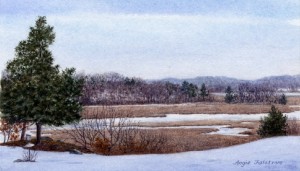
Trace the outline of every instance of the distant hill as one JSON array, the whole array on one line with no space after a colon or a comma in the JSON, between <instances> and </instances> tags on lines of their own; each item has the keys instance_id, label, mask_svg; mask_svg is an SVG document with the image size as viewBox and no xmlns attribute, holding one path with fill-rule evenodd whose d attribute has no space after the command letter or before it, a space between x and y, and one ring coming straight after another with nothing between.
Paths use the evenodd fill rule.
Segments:
<instances>
[{"instance_id":1,"label":"distant hill","mask_svg":"<svg viewBox=\"0 0 300 171\"><path fill-rule=\"evenodd\" d=\"M199 86L204 83L213 91L218 92L223 92L227 86L231 86L231 87L235 88L241 83L247 83L247 82L255 84L268 84L278 89L281 89L291 91L295 91L300 89L300 75L291 76L289 75L284 75L282 76L275 76L265 77L260 79L254 80L243 80L229 77L221 76L202 76L193 78L183 79L171 78L167 78L159 80L155 80L158 81L169 82L173 83L180 84L184 81L187 81L191 83L195 84Z\"/></svg>"},{"instance_id":2,"label":"distant hill","mask_svg":"<svg viewBox=\"0 0 300 171\"><path fill-rule=\"evenodd\" d=\"M286 89L295 90L300 89L300 75L291 76L289 75L286 75L282 76L275 76L265 77L261 79L255 80L252 82L259 84L266 83L270 84L279 89Z\"/></svg>"}]
</instances>

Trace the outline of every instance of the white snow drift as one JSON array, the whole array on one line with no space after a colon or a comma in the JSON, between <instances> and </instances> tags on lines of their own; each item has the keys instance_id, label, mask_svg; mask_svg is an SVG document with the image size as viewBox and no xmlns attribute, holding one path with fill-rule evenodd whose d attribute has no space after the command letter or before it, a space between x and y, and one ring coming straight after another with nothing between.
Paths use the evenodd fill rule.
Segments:
<instances>
[{"instance_id":1,"label":"white snow drift","mask_svg":"<svg viewBox=\"0 0 300 171\"><path fill-rule=\"evenodd\" d=\"M67 152L38 152L37 162L25 163L27 162L15 163L13 161L22 157L23 149L0 146L0 171L51 171L55 170L72 171L122 171L219 171L221 170L228 171L295 171L300 170L300 136L297 137L278 137L260 140L255 142L219 149L203 151L189 152L170 154L133 155L119 156L104 156L92 154L74 155Z\"/></svg>"}]
</instances>

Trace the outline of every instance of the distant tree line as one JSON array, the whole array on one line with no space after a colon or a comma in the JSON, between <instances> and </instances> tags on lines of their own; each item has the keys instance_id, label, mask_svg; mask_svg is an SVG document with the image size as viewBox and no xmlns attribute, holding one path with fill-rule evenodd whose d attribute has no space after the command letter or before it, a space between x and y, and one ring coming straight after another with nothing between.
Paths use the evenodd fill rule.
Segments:
<instances>
[{"instance_id":1,"label":"distant tree line","mask_svg":"<svg viewBox=\"0 0 300 171\"><path fill-rule=\"evenodd\" d=\"M240 83L235 91L234 91L229 85L225 91L226 95L225 96L225 102L230 103L260 103L271 104L273 103L286 104L287 102L286 96L283 94L278 94L278 93L275 87L270 85L266 83L260 84L245 83L241 83L241 85Z\"/></svg>"},{"instance_id":2,"label":"distant tree line","mask_svg":"<svg viewBox=\"0 0 300 171\"><path fill-rule=\"evenodd\" d=\"M189 82L195 84L200 87L204 82L208 88L209 86L211 92L223 92L226 90L227 86L229 86L233 89L237 89L240 84L243 83L249 83L254 84L259 86L260 85L267 84L272 87L279 91L283 91L282 92L286 91L295 92L300 91L300 75L291 76L287 75L283 75L285 76L273 76L255 80L241 80L233 78L216 76L218 77L206 76L199 77L187 79L184 79ZM172 78L167 78L162 80L163 81L168 81L170 82L179 84L183 82L185 80L180 79Z\"/></svg>"},{"instance_id":3,"label":"distant tree line","mask_svg":"<svg viewBox=\"0 0 300 171\"><path fill-rule=\"evenodd\" d=\"M211 93L211 88L206 86L204 83L199 87L195 84L185 81L180 84L178 83L173 83L166 81L154 81L148 82L140 78L131 77L126 77L117 73L107 73L103 74L98 74L89 75L82 74L77 77L84 78L85 82L83 88L83 94L81 98L82 105L98 105L103 104L107 105L130 104L148 104L153 103L160 104L164 103L168 104L173 103L200 102L207 101L215 101L214 97ZM236 87L228 86L225 91L225 102L230 103L258 103L271 104L273 103L286 104L287 100L285 94L279 94L277 90L273 85L266 83L259 84L246 82L245 83L241 83Z\"/></svg>"},{"instance_id":4,"label":"distant tree line","mask_svg":"<svg viewBox=\"0 0 300 171\"><path fill-rule=\"evenodd\" d=\"M84 105L95 105L104 104L108 105L119 104L138 104L161 103L176 103L191 102L208 101L212 101L213 99L209 92L209 89L203 83L200 88L196 85L185 81L181 84L177 84L168 82L158 81L152 82L148 82L139 78L133 78L126 77L116 73L108 73L104 74L84 75L79 76L85 78L85 83L83 89L83 95L81 100Z\"/></svg>"}]
</instances>

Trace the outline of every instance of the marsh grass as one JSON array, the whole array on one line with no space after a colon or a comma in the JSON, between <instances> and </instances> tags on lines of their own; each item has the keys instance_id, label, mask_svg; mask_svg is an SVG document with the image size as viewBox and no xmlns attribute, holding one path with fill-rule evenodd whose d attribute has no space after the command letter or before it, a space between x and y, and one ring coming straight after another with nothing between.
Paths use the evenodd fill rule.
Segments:
<instances>
[{"instance_id":1,"label":"marsh grass","mask_svg":"<svg viewBox=\"0 0 300 171\"><path fill-rule=\"evenodd\" d=\"M138 105L127 105L109 106L112 108L118 113L118 117L165 117L166 114L251 114L268 113L269 109L270 109L270 105L255 104L237 104L215 103L187 103L183 104L168 104ZM82 115L83 118L93 118L95 112L103 109L103 106L85 106ZM276 107L280 110L285 113L294 111L294 109L286 105L277 105Z\"/></svg>"}]
</instances>

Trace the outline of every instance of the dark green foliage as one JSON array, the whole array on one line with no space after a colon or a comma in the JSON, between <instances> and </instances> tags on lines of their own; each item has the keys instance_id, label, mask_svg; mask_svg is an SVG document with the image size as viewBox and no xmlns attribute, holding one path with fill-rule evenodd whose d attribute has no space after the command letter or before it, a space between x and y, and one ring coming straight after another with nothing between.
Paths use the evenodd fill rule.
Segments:
<instances>
[{"instance_id":1,"label":"dark green foliage","mask_svg":"<svg viewBox=\"0 0 300 171\"><path fill-rule=\"evenodd\" d=\"M5 118L12 122L31 122L37 124L37 143L39 143L40 131L42 125L54 125L59 126L80 119L81 104L78 102L81 95L81 91L83 84L83 79L75 77L75 69L67 69L60 73L58 65L53 65L53 59L51 51L47 48L54 42L55 35L51 26L47 25L46 18L44 17L39 17L34 27L30 27L29 35L27 39L20 42L16 49L16 56L13 60L8 62L1 83L2 89L0 97L1 98L0 105L3 116Z\"/></svg>"},{"instance_id":2,"label":"dark green foliage","mask_svg":"<svg viewBox=\"0 0 300 171\"><path fill-rule=\"evenodd\" d=\"M189 86L189 97L196 97L197 96L197 92L198 88L197 85L190 83Z\"/></svg>"},{"instance_id":3,"label":"dark green foliage","mask_svg":"<svg viewBox=\"0 0 300 171\"><path fill-rule=\"evenodd\" d=\"M186 81L185 81L182 83L181 90L182 91L186 94L187 94L189 98L196 97L197 97L198 93L197 95L198 88L197 85L190 83L189 83Z\"/></svg>"},{"instance_id":4,"label":"dark green foliage","mask_svg":"<svg viewBox=\"0 0 300 171\"><path fill-rule=\"evenodd\" d=\"M278 102L280 104L286 105L287 104L287 100L285 94L282 94L279 99Z\"/></svg>"},{"instance_id":5,"label":"dark green foliage","mask_svg":"<svg viewBox=\"0 0 300 171\"><path fill-rule=\"evenodd\" d=\"M188 92L189 87L189 83L186 81L184 81L181 86L181 91L186 92Z\"/></svg>"},{"instance_id":6,"label":"dark green foliage","mask_svg":"<svg viewBox=\"0 0 300 171\"><path fill-rule=\"evenodd\" d=\"M228 103L232 103L233 102L235 97L232 89L231 86L228 86L226 89L225 94L226 92L225 98L225 102Z\"/></svg>"},{"instance_id":7,"label":"dark green foliage","mask_svg":"<svg viewBox=\"0 0 300 171\"><path fill-rule=\"evenodd\" d=\"M209 96L209 91L207 89L205 84L203 83L200 90L200 95L202 98L202 100L204 100L206 99L204 98Z\"/></svg>"},{"instance_id":8,"label":"dark green foliage","mask_svg":"<svg viewBox=\"0 0 300 171\"><path fill-rule=\"evenodd\" d=\"M287 116L283 116L282 112L277 109L273 104L270 110L268 116L261 119L260 123L261 123L257 132L261 137L266 137L277 136L286 135L287 133Z\"/></svg>"},{"instance_id":9,"label":"dark green foliage","mask_svg":"<svg viewBox=\"0 0 300 171\"><path fill-rule=\"evenodd\" d=\"M131 78L131 79L127 77L126 77L124 81L125 81L125 85L130 86L134 86L136 83L135 79Z\"/></svg>"}]
</instances>

